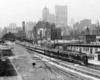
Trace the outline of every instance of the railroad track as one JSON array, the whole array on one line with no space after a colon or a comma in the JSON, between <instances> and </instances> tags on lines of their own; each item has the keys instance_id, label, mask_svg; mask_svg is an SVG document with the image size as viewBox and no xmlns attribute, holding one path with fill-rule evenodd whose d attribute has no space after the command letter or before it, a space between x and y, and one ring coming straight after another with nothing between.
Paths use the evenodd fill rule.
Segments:
<instances>
[{"instance_id":1,"label":"railroad track","mask_svg":"<svg viewBox=\"0 0 100 80\"><path fill-rule=\"evenodd\" d=\"M62 78L59 79L58 76L62 76L58 74L50 67L52 66L49 66L43 61L38 57L39 62L41 62L43 66L39 68L44 68L48 76L49 79L50 77L50 80L66 80ZM35 58L37 59L36 56Z\"/></svg>"},{"instance_id":2,"label":"railroad track","mask_svg":"<svg viewBox=\"0 0 100 80\"><path fill-rule=\"evenodd\" d=\"M45 62L41 60L41 61L45 67L48 71L47 72L50 78L50 80L66 80L65 76L64 79L62 75L69 76L71 78L73 78L73 80L85 80L81 78L70 73L56 67L51 65L46 64ZM53 76L55 77L52 77Z\"/></svg>"},{"instance_id":3,"label":"railroad track","mask_svg":"<svg viewBox=\"0 0 100 80\"><path fill-rule=\"evenodd\" d=\"M76 69L73 68L66 65L61 64L58 62L52 60L52 62L53 62L66 68L68 68L72 70L74 70L83 74L85 74L96 78L100 79L100 75L88 72L89 71L83 71ZM94 65L89 65L88 67L95 70L100 70L98 68L93 66Z\"/></svg>"},{"instance_id":4,"label":"railroad track","mask_svg":"<svg viewBox=\"0 0 100 80\"><path fill-rule=\"evenodd\" d=\"M82 71L71 67L63 64L58 63L60 62L53 61L53 62L66 68L68 68L72 70L74 70L83 74L86 74L93 77L100 79L100 75L94 74L87 71Z\"/></svg>"},{"instance_id":5,"label":"railroad track","mask_svg":"<svg viewBox=\"0 0 100 80\"><path fill-rule=\"evenodd\" d=\"M96 78L100 79L100 75L92 73L87 71L83 71L82 69L82 71L71 67L67 65L61 64L59 62L51 60L51 62L53 62L59 65L72 70L79 72L83 74L85 74ZM50 59L49 58L49 60L50 60Z\"/></svg>"},{"instance_id":6,"label":"railroad track","mask_svg":"<svg viewBox=\"0 0 100 80\"><path fill-rule=\"evenodd\" d=\"M50 73L49 72L50 76L49 74L50 80L58 80L57 77L57 76L53 70L52 71L51 67L47 66L47 64L43 62L43 63L46 68Z\"/></svg>"},{"instance_id":7,"label":"railroad track","mask_svg":"<svg viewBox=\"0 0 100 80\"><path fill-rule=\"evenodd\" d=\"M97 70L99 70L100 72L100 66L92 64L88 64L88 66L86 67L91 68Z\"/></svg>"},{"instance_id":8,"label":"railroad track","mask_svg":"<svg viewBox=\"0 0 100 80\"><path fill-rule=\"evenodd\" d=\"M87 67L90 68L97 70L100 70L100 66L99 66L92 64L89 63ZM37 51L36 51L34 52L39 52ZM30 50L31 50L31 49L30 48ZM41 51L41 53L42 53L42 52ZM71 63L71 62L70 61L70 63ZM72 64L73 64L73 63L72 62Z\"/></svg>"},{"instance_id":9,"label":"railroad track","mask_svg":"<svg viewBox=\"0 0 100 80\"><path fill-rule=\"evenodd\" d=\"M87 67L92 69L99 70L100 70L100 66L95 65L91 64L87 64L89 65ZM35 51L35 52L39 53L36 51ZM31 50L30 48L29 50ZM73 62L72 64L74 64ZM62 61L63 61L63 60L62 59ZM70 63L71 63L71 62L70 61Z\"/></svg>"},{"instance_id":10,"label":"railroad track","mask_svg":"<svg viewBox=\"0 0 100 80\"><path fill-rule=\"evenodd\" d=\"M65 71L54 66L52 67L57 73L59 69L59 73L64 73L62 74L67 75L74 78L74 80L85 80L83 79L78 76L74 75L69 72Z\"/></svg>"},{"instance_id":11,"label":"railroad track","mask_svg":"<svg viewBox=\"0 0 100 80\"><path fill-rule=\"evenodd\" d=\"M74 80L85 80L79 77L79 76L74 75L69 72L63 70L54 66L49 65L52 67L50 67L46 65L49 69L53 70L57 74L61 76L62 73L63 75L67 75L74 79ZM62 80L66 80L66 79L62 79ZM60 79L61 80L61 79Z\"/></svg>"}]
</instances>

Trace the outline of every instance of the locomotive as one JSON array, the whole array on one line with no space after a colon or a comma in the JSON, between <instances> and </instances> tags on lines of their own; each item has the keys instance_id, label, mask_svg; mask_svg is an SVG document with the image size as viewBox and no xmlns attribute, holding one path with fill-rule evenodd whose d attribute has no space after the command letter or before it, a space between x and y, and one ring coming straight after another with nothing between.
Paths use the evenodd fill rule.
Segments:
<instances>
[{"instance_id":1,"label":"locomotive","mask_svg":"<svg viewBox=\"0 0 100 80\"><path fill-rule=\"evenodd\" d=\"M31 47L28 46L27 48L34 51L47 56L59 59L67 61L74 63L75 63L86 66L87 64L88 66L88 58L86 54L84 53L75 52L64 50L55 49L51 49L46 47L39 46Z\"/></svg>"}]
</instances>

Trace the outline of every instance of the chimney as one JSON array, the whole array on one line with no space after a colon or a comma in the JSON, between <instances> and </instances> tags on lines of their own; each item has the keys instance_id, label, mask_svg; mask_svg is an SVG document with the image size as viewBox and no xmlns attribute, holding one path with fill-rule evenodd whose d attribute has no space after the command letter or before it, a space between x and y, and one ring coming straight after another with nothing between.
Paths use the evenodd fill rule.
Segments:
<instances>
[{"instance_id":1,"label":"chimney","mask_svg":"<svg viewBox=\"0 0 100 80\"><path fill-rule=\"evenodd\" d=\"M22 25L24 36L22 37L26 37L25 28L25 20L24 22L23 20Z\"/></svg>"},{"instance_id":2,"label":"chimney","mask_svg":"<svg viewBox=\"0 0 100 80\"><path fill-rule=\"evenodd\" d=\"M25 21L23 21L22 24L23 32L25 32Z\"/></svg>"}]
</instances>

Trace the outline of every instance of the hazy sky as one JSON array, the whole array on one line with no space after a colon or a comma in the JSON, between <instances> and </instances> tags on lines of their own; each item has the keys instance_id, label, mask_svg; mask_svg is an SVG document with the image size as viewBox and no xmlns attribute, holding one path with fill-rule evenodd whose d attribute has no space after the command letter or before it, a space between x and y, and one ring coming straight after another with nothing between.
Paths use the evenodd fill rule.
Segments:
<instances>
[{"instance_id":1,"label":"hazy sky","mask_svg":"<svg viewBox=\"0 0 100 80\"><path fill-rule=\"evenodd\" d=\"M45 6L46 4L46 6L49 10L49 12L55 14L55 5L68 5L68 25L70 22L72 17L73 19L74 17L74 22L76 22L86 18L92 20L92 23L96 23L97 19L98 20L100 21L100 0L0 0L0 27L8 26L10 22L11 24L12 22L17 24L17 26L21 26L22 25L22 21L34 21L36 22L41 18L42 14L42 10Z\"/></svg>"}]
</instances>

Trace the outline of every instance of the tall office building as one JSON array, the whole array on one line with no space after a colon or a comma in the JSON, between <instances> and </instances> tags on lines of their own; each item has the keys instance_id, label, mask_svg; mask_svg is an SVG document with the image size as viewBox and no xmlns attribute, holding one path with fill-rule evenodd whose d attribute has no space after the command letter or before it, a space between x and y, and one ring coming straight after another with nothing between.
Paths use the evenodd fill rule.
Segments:
<instances>
[{"instance_id":1,"label":"tall office building","mask_svg":"<svg viewBox=\"0 0 100 80\"><path fill-rule=\"evenodd\" d=\"M46 22L48 21L49 9L45 7L42 11L42 20Z\"/></svg>"},{"instance_id":2,"label":"tall office building","mask_svg":"<svg viewBox=\"0 0 100 80\"><path fill-rule=\"evenodd\" d=\"M34 38L33 37L33 33L32 31L34 27L35 25L36 27L36 22L28 21L30 22L26 22L26 27L25 25L26 31L26 37L30 39Z\"/></svg>"},{"instance_id":3,"label":"tall office building","mask_svg":"<svg viewBox=\"0 0 100 80\"><path fill-rule=\"evenodd\" d=\"M56 16L53 14L49 14L48 17L48 22L51 23L51 24L56 22Z\"/></svg>"},{"instance_id":4,"label":"tall office building","mask_svg":"<svg viewBox=\"0 0 100 80\"><path fill-rule=\"evenodd\" d=\"M72 18L70 24L70 28L73 28L74 26L74 18Z\"/></svg>"},{"instance_id":5,"label":"tall office building","mask_svg":"<svg viewBox=\"0 0 100 80\"><path fill-rule=\"evenodd\" d=\"M56 5L55 8L56 17L56 21L58 24L62 24L63 23L65 25L67 25L67 5L63 6Z\"/></svg>"}]
</instances>

